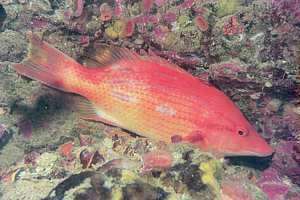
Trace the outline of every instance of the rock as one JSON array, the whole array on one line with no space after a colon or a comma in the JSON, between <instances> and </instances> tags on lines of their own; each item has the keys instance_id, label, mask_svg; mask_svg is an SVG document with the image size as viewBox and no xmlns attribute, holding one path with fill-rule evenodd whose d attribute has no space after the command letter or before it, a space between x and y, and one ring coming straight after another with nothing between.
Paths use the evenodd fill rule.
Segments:
<instances>
[{"instance_id":1,"label":"rock","mask_svg":"<svg viewBox=\"0 0 300 200\"><path fill-rule=\"evenodd\" d=\"M0 53L0 62L8 61L13 62L20 62L23 58L25 54L26 50L26 41L24 36L17 32L15 31L7 30L1 33L0 34L0 42L1 46Z\"/></svg>"},{"instance_id":2,"label":"rock","mask_svg":"<svg viewBox=\"0 0 300 200\"><path fill-rule=\"evenodd\" d=\"M143 182L139 183L136 183L130 184L123 188L123 199L128 200L138 200L142 199L153 200L161 200L166 199L166 198L168 195L169 194L162 189L158 187L153 187L152 185L145 183L141 183Z\"/></svg>"}]
</instances>

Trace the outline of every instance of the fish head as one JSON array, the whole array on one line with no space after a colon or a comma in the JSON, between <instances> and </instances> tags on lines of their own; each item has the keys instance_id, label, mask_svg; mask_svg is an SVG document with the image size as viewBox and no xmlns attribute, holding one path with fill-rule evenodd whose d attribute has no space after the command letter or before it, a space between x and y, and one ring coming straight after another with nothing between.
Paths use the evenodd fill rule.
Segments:
<instances>
[{"instance_id":1,"label":"fish head","mask_svg":"<svg viewBox=\"0 0 300 200\"><path fill-rule=\"evenodd\" d=\"M242 124L235 125L231 123L224 125L220 126L220 124L213 125L209 127L204 131L200 131L204 133L203 139L201 146L213 152L226 156L254 156L263 157L272 155L273 150L270 146L257 132L247 121L241 125Z\"/></svg>"}]
</instances>

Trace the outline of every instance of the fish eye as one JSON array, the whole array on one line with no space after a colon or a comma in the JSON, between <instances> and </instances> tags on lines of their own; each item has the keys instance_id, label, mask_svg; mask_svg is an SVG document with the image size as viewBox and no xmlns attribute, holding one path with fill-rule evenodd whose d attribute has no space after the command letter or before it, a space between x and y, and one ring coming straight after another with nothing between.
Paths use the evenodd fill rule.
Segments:
<instances>
[{"instance_id":1,"label":"fish eye","mask_svg":"<svg viewBox=\"0 0 300 200\"><path fill-rule=\"evenodd\" d=\"M248 131L247 130L239 129L238 130L238 134L241 136L247 136L248 135Z\"/></svg>"}]
</instances>

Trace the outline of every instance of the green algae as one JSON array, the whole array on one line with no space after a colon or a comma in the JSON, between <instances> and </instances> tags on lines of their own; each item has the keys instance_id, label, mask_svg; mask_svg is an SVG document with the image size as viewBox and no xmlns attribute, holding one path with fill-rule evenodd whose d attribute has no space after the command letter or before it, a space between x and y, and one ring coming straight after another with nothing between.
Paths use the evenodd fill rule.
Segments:
<instances>
[{"instance_id":1,"label":"green algae","mask_svg":"<svg viewBox=\"0 0 300 200\"><path fill-rule=\"evenodd\" d=\"M240 0L218 0L217 7L217 16L220 17L221 17L233 14L237 11L238 11L239 7L241 3L240 4Z\"/></svg>"},{"instance_id":2,"label":"green algae","mask_svg":"<svg viewBox=\"0 0 300 200\"><path fill-rule=\"evenodd\" d=\"M112 25L105 29L105 33L108 37L112 39L116 39L122 37L123 37L123 33L125 26L125 21L120 20L116 20Z\"/></svg>"},{"instance_id":3,"label":"green algae","mask_svg":"<svg viewBox=\"0 0 300 200\"><path fill-rule=\"evenodd\" d=\"M190 16L184 15L180 15L177 20L178 26L180 28L185 28L192 23L192 20L188 17Z\"/></svg>"}]
</instances>

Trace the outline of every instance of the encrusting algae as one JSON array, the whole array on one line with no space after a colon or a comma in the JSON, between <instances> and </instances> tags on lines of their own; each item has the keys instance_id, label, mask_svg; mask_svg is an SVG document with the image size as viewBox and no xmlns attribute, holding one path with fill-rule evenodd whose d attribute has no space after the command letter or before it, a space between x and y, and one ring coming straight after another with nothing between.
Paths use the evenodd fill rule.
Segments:
<instances>
[{"instance_id":1,"label":"encrusting algae","mask_svg":"<svg viewBox=\"0 0 300 200\"><path fill-rule=\"evenodd\" d=\"M217 15L220 17L226 16L234 13L237 11L240 5L240 0L219 0L217 6Z\"/></svg>"},{"instance_id":2,"label":"encrusting algae","mask_svg":"<svg viewBox=\"0 0 300 200\"><path fill-rule=\"evenodd\" d=\"M212 159L206 162L202 162L199 167L199 169L203 171L204 174L203 174L201 178L202 182L212 188L213 192L214 191L217 198L218 199L220 199L220 186L216 178L216 176L221 167L221 163L218 160Z\"/></svg>"}]
</instances>

